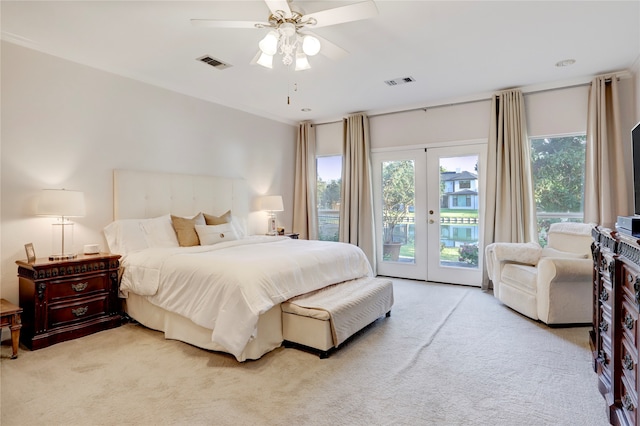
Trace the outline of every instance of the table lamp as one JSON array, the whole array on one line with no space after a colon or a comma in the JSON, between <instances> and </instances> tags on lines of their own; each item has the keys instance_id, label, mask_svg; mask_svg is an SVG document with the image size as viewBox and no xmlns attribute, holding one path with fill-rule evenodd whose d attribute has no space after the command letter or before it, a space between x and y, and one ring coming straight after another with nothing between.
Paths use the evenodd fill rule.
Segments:
<instances>
[{"instance_id":1,"label":"table lamp","mask_svg":"<svg viewBox=\"0 0 640 426\"><path fill-rule=\"evenodd\" d=\"M260 198L260 209L268 212L268 235L277 235L276 222L276 216L275 212L284 210L283 205L283 201L282 196L278 195L272 196L264 196Z\"/></svg>"},{"instance_id":2,"label":"table lamp","mask_svg":"<svg viewBox=\"0 0 640 426\"><path fill-rule=\"evenodd\" d=\"M37 210L37 214L41 216L56 216L58 221L52 224L53 246L59 245L62 252L50 255L48 260L60 260L77 258L77 254L72 253L73 241L73 222L69 221L69 217L81 217L85 215L84 192L61 189L43 189L41 194ZM59 232L60 238L57 237Z\"/></svg>"}]
</instances>

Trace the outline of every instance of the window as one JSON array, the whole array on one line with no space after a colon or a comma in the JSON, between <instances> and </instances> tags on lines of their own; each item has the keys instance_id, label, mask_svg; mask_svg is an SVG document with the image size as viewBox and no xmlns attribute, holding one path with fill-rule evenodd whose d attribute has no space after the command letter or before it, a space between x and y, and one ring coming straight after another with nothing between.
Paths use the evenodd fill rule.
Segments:
<instances>
[{"instance_id":1,"label":"window","mask_svg":"<svg viewBox=\"0 0 640 426\"><path fill-rule=\"evenodd\" d=\"M536 204L539 240L541 245L546 245L546 237L549 227L552 223L564 221L577 222L583 222L585 162L586 150L586 136L583 134L570 136L556 136L529 140L531 145L532 170L534 189L534 196Z\"/></svg>"},{"instance_id":2,"label":"window","mask_svg":"<svg viewBox=\"0 0 640 426\"><path fill-rule=\"evenodd\" d=\"M325 156L316 158L317 178L317 212L318 220L319 240L328 241L338 241L339 231L339 214L341 190L342 164L342 156Z\"/></svg>"},{"instance_id":3,"label":"window","mask_svg":"<svg viewBox=\"0 0 640 426\"><path fill-rule=\"evenodd\" d=\"M471 187L471 182L468 180L464 181L459 181L459 188L462 189L470 189Z\"/></svg>"}]
</instances>

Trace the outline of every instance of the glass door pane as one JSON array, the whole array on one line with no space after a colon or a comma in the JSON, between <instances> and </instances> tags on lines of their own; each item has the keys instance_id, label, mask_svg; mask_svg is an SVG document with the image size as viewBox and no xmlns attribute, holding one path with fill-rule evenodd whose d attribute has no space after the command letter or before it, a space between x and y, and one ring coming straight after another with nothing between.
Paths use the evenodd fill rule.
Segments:
<instances>
[{"instance_id":1,"label":"glass door pane","mask_svg":"<svg viewBox=\"0 0 640 426\"><path fill-rule=\"evenodd\" d=\"M428 241L427 279L431 281L480 286L482 279L482 222L483 206L482 200L483 177L480 172L486 153L486 146L473 144L448 147L427 149Z\"/></svg>"},{"instance_id":2,"label":"glass door pane","mask_svg":"<svg viewBox=\"0 0 640 426\"><path fill-rule=\"evenodd\" d=\"M413 160L382 161L382 212L383 234L383 262L394 262L415 263L415 166Z\"/></svg>"}]
</instances>

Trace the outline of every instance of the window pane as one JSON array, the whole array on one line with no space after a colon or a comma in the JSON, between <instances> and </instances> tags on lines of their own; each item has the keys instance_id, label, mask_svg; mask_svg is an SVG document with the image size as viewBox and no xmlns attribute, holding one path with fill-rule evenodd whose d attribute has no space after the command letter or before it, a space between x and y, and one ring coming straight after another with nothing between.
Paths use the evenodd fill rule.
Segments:
<instances>
[{"instance_id":1,"label":"window pane","mask_svg":"<svg viewBox=\"0 0 640 426\"><path fill-rule=\"evenodd\" d=\"M531 139L532 172L534 187L534 196L536 204L539 239L541 245L546 245L546 238L549 227L552 223L564 221L577 222L583 222L586 139L586 135L576 135Z\"/></svg>"},{"instance_id":2,"label":"window pane","mask_svg":"<svg viewBox=\"0 0 640 426\"><path fill-rule=\"evenodd\" d=\"M342 163L342 156L316 157L317 177L317 195L318 211L319 239L325 241L338 241L339 225L339 212L341 189Z\"/></svg>"},{"instance_id":3,"label":"window pane","mask_svg":"<svg viewBox=\"0 0 640 426\"><path fill-rule=\"evenodd\" d=\"M386 161L382 163L382 197L383 249L383 261L390 262L402 262L415 263L415 224L414 217L415 195L415 168L413 160L402 160L398 161Z\"/></svg>"}]
</instances>

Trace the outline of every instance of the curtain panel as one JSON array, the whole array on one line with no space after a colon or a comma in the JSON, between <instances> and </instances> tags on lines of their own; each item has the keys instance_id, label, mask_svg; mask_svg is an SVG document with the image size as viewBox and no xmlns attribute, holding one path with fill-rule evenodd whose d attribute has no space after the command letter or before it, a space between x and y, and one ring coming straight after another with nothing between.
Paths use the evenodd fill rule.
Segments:
<instances>
[{"instance_id":1,"label":"curtain panel","mask_svg":"<svg viewBox=\"0 0 640 426\"><path fill-rule=\"evenodd\" d=\"M315 128L311 123L305 122L299 125L297 138L296 151L296 158L294 182L293 230L294 233L298 233L300 239L310 239L314 240L318 239L318 227L316 193L316 187L317 183L315 154L316 152L316 139Z\"/></svg>"},{"instance_id":2,"label":"curtain panel","mask_svg":"<svg viewBox=\"0 0 640 426\"><path fill-rule=\"evenodd\" d=\"M593 223L613 229L617 220L617 215L627 215L630 211L625 173L625 165L621 133L618 88L617 78L613 76L600 76L593 79L589 92L586 146L584 216L585 223Z\"/></svg>"},{"instance_id":3,"label":"curtain panel","mask_svg":"<svg viewBox=\"0 0 640 426\"><path fill-rule=\"evenodd\" d=\"M537 227L533 189L530 146L526 130L526 121L523 95L520 90L509 90L492 95L486 176L486 205L484 225L484 246L494 242L528 242L537 241ZM483 270L483 288L487 290L490 286L485 263Z\"/></svg>"},{"instance_id":4,"label":"curtain panel","mask_svg":"<svg viewBox=\"0 0 640 426\"><path fill-rule=\"evenodd\" d=\"M359 246L367 256L375 274L376 271L375 229L373 211L373 198L371 170L369 126L368 116L362 114L355 114L343 119L343 175L341 193L339 240Z\"/></svg>"}]
</instances>

